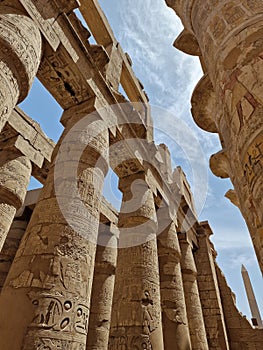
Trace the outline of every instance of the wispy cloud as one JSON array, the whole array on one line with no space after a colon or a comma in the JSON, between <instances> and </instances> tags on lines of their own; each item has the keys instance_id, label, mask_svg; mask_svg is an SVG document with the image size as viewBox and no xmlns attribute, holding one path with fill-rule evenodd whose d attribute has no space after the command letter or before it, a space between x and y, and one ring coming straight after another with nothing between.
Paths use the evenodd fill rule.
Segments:
<instances>
[{"instance_id":1,"label":"wispy cloud","mask_svg":"<svg viewBox=\"0 0 263 350\"><path fill-rule=\"evenodd\" d=\"M224 198L225 192L232 186L228 180L221 180L214 177L208 169L210 155L221 149L217 133L214 135L203 131L195 125L190 112L190 103L191 95L196 84L202 75L200 64L198 58L181 53L172 46L174 41L183 28L179 19L172 10L167 7L164 0L106 0L100 0L102 7L109 16L110 22L119 41L124 49L132 58L134 71L143 84L150 99L151 105L159 106L168 112L154 115L155 126L161 125L169 129L170 138L161 133L156 132L156 143L168 143L175 165L181 164L193 188L193 164L205 161L205 172L199 176L202 183L208 170L209 179L205 206L200 220L209 220L214 232L213 240L219 253L219 259L229 280L234 288L234 292L240 291L242 285L233 276L240 276L239 265L245 260L250 264L256 261L248 231L238 210ZM183 128L176 122L177 118L181 119L191 131L200 144L203 152L202 156ZM195 200L199 201L200 197L195 190Z\"/></svg>"},{"instance_id":2,"label":"wispy cloud","mask_svg":"<svg viewBox=\"0 0 263 350\"><path fill-rule=\"evenodd\" d=\"M183 120L191 129L198 139L206 156L207 164L211 153L217 152L220 148L218 137L209 133L204 132L195 125L190 112L190 101L193 90L202 75L202 71L198 58L187 55L177 50L173 46L173 42L183 28L179 18L175 15L174 11L167 7L164 1L140 0L119 0L117 31L118 39L123 47L131 56L133 63L133 67L138 77L142 81L146 91L150 98L151 105L157 105L172 113L161 121L167 125L174 124L174 115ZM160 116L153 115L156 124ZM185 147L191 147L189 143ZM187 141L187 134L185 138Z\"/></svg>"}]
</instances>

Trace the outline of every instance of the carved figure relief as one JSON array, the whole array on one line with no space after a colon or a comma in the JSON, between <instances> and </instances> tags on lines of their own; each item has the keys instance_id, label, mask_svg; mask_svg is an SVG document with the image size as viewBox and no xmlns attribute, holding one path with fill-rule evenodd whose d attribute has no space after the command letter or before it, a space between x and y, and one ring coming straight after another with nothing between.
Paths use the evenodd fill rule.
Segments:
<instances>
[{"instance_id":1,"label":"carved figure relief","mask_svg":"<svg viewBox=\"0 0 263 350\"><path fill-rule=\"evenodd\" d=\"M148 335L153 332L155 328L154 323L153 314L152 316L153 308L153 301L150 297L150 295L149 291L145 291L144 293L145 297L142 300L142 309L143 313L142 315L143 317L142 334Z\"/></svg>"}]
</instances>

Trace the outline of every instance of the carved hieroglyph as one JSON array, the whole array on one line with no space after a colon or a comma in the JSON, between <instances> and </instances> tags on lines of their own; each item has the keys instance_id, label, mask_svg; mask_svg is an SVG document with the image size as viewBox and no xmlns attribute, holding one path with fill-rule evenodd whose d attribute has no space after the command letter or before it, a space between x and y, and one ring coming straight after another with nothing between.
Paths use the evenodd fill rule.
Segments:
<instances>
[{"instance_id":1,"label":"carved hieroglyph","mask_svg":"<svg viewBox=\"0 0 263 350\"><path fill-rule=\"evenodd\" d=\"M54 151L53 162L44 187L14 261L1 294L0 302L1 306L0 325L1 331L0 348L14 350L40 350L44 349L79 350L85 350L87 334L90 302L96 247L96 239L99 222L99 205L104 178L107 171L109 139L107 128L96 130L98 136L84 150L80 159L75 159L82 142L83 130L75 129L71 143L64 140L71 127L87 113L79 106L80 112L68 110L64 112L71 116L60 141ZM69 177L72 168L76 169L77 178ZM57 166L61 167L54 180L54 173L55 161ZM74 220L74 229L69 225L68 220ZM78 187L76 193L73 184L77 181ZM101 119L95 113L92 120ZM16 329L16 337L11 336ZM8 322L4 315L8 314ZM101 162L96 164L100 157Z\"/></svg>"},{"instance_id":2,"label":"carved hieroglyph","mask_svg":"<svg viewBox=\"0 0 263 350\"><path fill-rule=\"evenodd\" d=\"M41 35L34 21L23 13L13 8L5 6L0 6L0 129L1 131L9 115L16 104L24 99L28 93L40 63L41 53Z\"/></svg>"},{"instance_id":3,"label":"carved hieroglyph","mask_svg":"<svg viewBox=\"0 0 263 350\"><path fill-rule=\"evenodd\" d=\"M263 184L262 180L263 162L263 88L263 75L262 71L263 55L262 29L263 13L263 4L261 0L199 0L171 1L167 0L167 4L175 10L182 20L185 27L180 39L175 43L184 51L193 54L187 47L191 48L194 40L199 48L194 54L201 56L202 65L211 80L210 98L197 100L196 95L204 96L207 91L204 84L200 84L194 93L193 100L198 104L193 106L194 119L198 121L198 125L206 130L219 133L226 159L229 164L227 172L233 183L240 205L241 211L248 225L260 264L263 271ZM215 174L224 177L228 175L224 172L216 170ZM182 36L188 40L187 44L182 40ZM217 168L212 164L212 170ZM218 164L219 169L223 164ZM213 104L213 110L209 109ZM192 35L187 36L186 32ZM216 157L220 161L221 157Z\"/></svg>"},{"instance_id":4,"label":"carved hieroglyph","mask_svg":"<svg viewBox=\"0 0 263 350\"><path fill-rule=\"evenodd\" d=\"M109 349L113 350L118 349L135 349L158 350L164 349L163 342L161 315L159 273L156 234L157 226L153 195L145 182L145 177L144 173L138 173L120 179L119 187L123 193L123 202L119 218L120 236L120 242L127 243L128 248L119 248L118 253L116 275L111 326L111 332L109 344ZM132 192L132 185L134 181L140 181L140 190ZM143 244L137 245L141 240L142 236L148 237Z\"/></svg>"}]
</instances>

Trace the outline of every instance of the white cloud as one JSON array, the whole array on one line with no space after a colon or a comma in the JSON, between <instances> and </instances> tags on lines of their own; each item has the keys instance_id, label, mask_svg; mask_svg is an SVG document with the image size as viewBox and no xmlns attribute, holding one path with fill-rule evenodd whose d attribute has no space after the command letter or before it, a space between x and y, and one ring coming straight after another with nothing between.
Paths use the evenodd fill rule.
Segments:
<instances>
[{"instance_id":1,"label":"white cloud","mask_svg":"<svg viewBox=\"0 0 263 350\"><path fill-rule=\"evenodd\" d=\"M190 103L191 95L195 86L202 74L199 59L187 55L180 52L173 47L174 40L183 29L179 19L172 10L167 7L164 0L105 0L100 0L102 7L106 11L115 34L125 51L129 53L133 62L133 69L143 84L152 104L159 106L170 112L160 121L160 115L156 115L154 124L163 123L169 130L175 129L172 139L180 140L181 151L166 137L156 134L158 143L164 142L168 144L175 162L184 164L183 168L192 185L191 167L187 166L187 160L183 159L185 152L191 159L191 163L202 161L197 150L187 137L183 140L184 132L175 122L175 116L183 120L201 144L206 164L205 171L208 171L209 157L221 149L217 135L204 132L195 125L190 112ZM238 210L224 198L225 192L232 186L228 181L215 178L209 170L209 179L206 204L200 220L209 220L214 232L213 240L219 253L219 259L234 291L242 294L240 282L235 279L236 274L240 274L238 265L245 260L251 264L255 259L249 235L243 220ZM235 270L229 268L235 265ZM197 195L194 200L199 200ZM258 270L255 262L254 267Z\"/></svg>"}]
</instances>

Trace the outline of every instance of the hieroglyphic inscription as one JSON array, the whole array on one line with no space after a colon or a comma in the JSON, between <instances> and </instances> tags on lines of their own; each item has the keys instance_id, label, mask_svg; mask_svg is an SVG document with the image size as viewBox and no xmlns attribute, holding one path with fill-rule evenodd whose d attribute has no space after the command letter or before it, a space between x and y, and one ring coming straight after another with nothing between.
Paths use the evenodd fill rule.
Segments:
<instances>
[{"instance_id":1,"label":"hieroglyphic inscription","mask_svg":"<svg viewBox=\"0 0 263 350\"><path fill-rule=\"evenodd\" d=\"M91 92L87 83L81 73L75 65L71 63L71 61L64 49L60 47L57 52L50 55L46 55L43 59L39 68L38 76L41 81L50 91L63 108L67 109L86 100L91 97Z\"/></svg>"},{"instance_id":2,"label":"hieroglyphic inscription","mask_svg":"<svg viewBox=\"0 0 263 350\"><path fill-rule=\"evenodd\" d=\"M151 350L153 349L150 341L149 336L143 334L139 336L135 336L129 337L131 336L110 337L108 348L108 350L129 350L127 349L136 350Z\"/></svg>"},{"instance_id":3,"label":"hieroglyphic inscription","mask_svg":"<svg viewBox=\"0 0 263 350\"><path fill-rule=\"evenodd\" d=\"M12 13L13 9L10 9L10 14L0 14L1 21L0 22L0 38L4 49L1 53L1 56L5 58L12 57L14 66L11 69L15 71L17 68L16 76L19 80L19 82L24 89L23 94L24 96L28 89L27 84L31 84L32 80L35 76L40 61L41 51L41 37L37 27L31 19L20 14Z\"/></svg>"},{"instance_id":4,"label":"hieroglyphic inscription","mask_svg":"<svg viewBox=\"0 0 263 350\"><path fill-rule=\"evenodd\" d=\"M35 308L35 314L30 326L30 327L34 328L38 328L49 330L68 332L74 332L87 335L89 310L88 307L83 304L78 302L65 299L63 297L48 295L43 295L39 297L34 293L29 293L29 296Z\"/></svg>"},{"instance_id":5,"label":"hieroglyphic inscription","mask_svg":"<svg viewBox=\"0 0 263 350\"><path fill-rule=\"evenodd\" d=\"M20 1L31 16L37 22L40 29L43 34L50 45L53 49L55 51L58 47L60 41L56 34L54 29L52 27L52 23L53 23L55 19L53 18L48 19L44 19L40 13L39 12L34 3L30 0L20 0Z\"/></svg>"}]
</instances>

